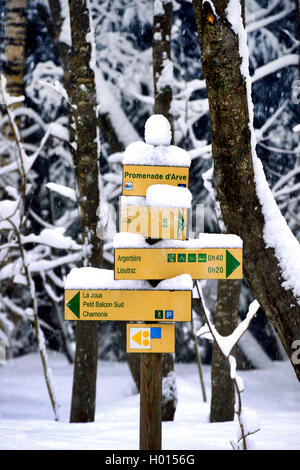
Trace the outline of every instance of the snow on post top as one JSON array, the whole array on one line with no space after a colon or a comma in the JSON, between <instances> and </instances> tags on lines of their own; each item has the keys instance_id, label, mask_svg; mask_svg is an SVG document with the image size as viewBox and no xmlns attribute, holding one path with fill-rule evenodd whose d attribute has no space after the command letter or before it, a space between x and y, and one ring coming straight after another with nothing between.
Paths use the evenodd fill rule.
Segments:
<instances>
[{"instance_id":1,"label":"snow on post top","mask_svg":"<svg viewBox=\"0 0 300 470\"><path fill-rule=\"evenodd\" d=\"M156 114L147 119L145 126L145 140L146 144L155 145L160 146L158 145L168 146L170 145L172 138L171 126L167 118L160 114Z\"/></svg>"},{"instance_id":2,"label":"snow on post top","mask_svg":"<svg viewBox=\"0 0 300 470\"><path fill-rule=\"evenodd\" d=\"M136 141L131 143L127 146L123 155L123 165L136 165L189 167L191 163L191 158L188 152L174 145L170 145L172 137L171 127L169 121L162 115L156 114L147 119L145 126L145 142L141 141Z\"/></svg>"},{"instance_id":3,"label":"snow on post top","mask_svg":"<svg viewBox=\"0 0 300 470\"><path fill-rule=\"evenodd\" d=\"M189 153L183 149L174 145L167 146L165 145L153 145L140 141L136 141L127 146L123 155L123 165L141 165L179 167L190 167L191 161Z\"/></svg>"},{"instance_id":4,"label":"snow on post top","mask_svg":"<svg viewBox=\"0 0 300 470\"><path fill-rule=\"evenodd\" d=\"M172 278L161 281L157 286L153 287L148 281L138 280L114 280L114 271L106 269L90 267L83 267L79 268L73 268L67 275L64 288L67 290L99 290L178 290L193 290L193 282L191 276L187 274L183 274Z\"/></svg>"},{"instance_id":5,"label":"snow on post top","mask_svg":"<svg viewBox=\"0 0 300 470\"><path fill-rule=\"evenodd\" d=\"M192 201L192 195L188 188L172 186L165 184L158 184L154 185L150 185L147 189L146 194L146 203L148 206L167 207L186 208L190 209Z\"/></svg>"},{"instance_id":6,"label":"snow on post top","mask_svg":"<svg viewBox=\"0 0 300 470\"><path fill-rule=\"evenodd\" d=\"M141 235L128 232L120 232L115 234L113 242L114 244L114 248L146 248L150 249L155 248L176 248L197 249L220 248L226 248L230 249L235 248L243 248L243 241L239 236L232 234L223 234L201 233L197 239L183 240L171 240L166 239L159 241L153 245L148 244L146 239Z\"/></svg>"}]
</instances>

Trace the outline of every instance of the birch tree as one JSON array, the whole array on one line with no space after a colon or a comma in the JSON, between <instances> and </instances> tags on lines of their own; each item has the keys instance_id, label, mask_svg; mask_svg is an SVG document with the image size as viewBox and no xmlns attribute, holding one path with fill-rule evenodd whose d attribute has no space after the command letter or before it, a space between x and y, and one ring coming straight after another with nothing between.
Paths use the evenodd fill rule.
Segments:
<instances>
[{"instance_id":1,"label":"birch tree","mask_svg":"<svg viewBox=\"0 0 300 470\"><path fill-rule=\"evenodd\" d=\"M14 0L7 2L6 10L5 39L5 49L4 51L5 59L3 68L6 79L6 87L7 93L11 96L22 96L24 92L25 55L26 28L27 24L27 19L26 17L28 0Z\"/></svg>"},{"instance_id":2,"label":"birch tree","mask_svg":"<svg viewBox=\"0 0 300 470\"><path fill-rule=\"evenodd\" d=\"M2 66L3 71L6 81L6 89L8 94L13 97L20 97L24 95L25 54L27 19L27 0L14 0L6 3L6 11L4 41L4 54ZM1 131L14 143L14 136L11 130L11 127L8 122L6 127L2 127ZM10 163L10 152L3 152L0 158L1 166ZM12 110L21 106L22 100L17 100L12 106ZM14 184L12 181L16 174L9 174L10 184ZM22 120L18 119L17 122L19 129Z\"/></svg>"}]
</instances>

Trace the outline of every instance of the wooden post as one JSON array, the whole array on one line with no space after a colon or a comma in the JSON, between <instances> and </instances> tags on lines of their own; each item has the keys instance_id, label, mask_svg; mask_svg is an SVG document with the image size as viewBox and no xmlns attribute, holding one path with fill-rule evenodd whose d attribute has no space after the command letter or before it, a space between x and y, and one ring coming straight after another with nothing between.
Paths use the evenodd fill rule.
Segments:
<instances>
[{"instance_id":1,"label":"wooden post","mask_svg":"<svg viewBox=\"0 0 300 470\"><path fill-rule=\"evenodd\" d=\"M143 353L141 357L140 390L140 450L161 450L161 433L162 411L161 399L162 395L162 354L152 353Z\"/></svg>"},{"instance_id":2,"label":"wooden post","mask_svg":"<svg viewBox=\"0 0 300 470\"><path fill-rule=\"evenodd\" d=\"M202 372L201 362L201 358L199 353L197 341L197 337L194 330L193 318L192 317L191 322L192 334L194 342L194 346L195 352L199 375L202 393L203 399L204 402L208 401L207 400L205 388L204 380Z\"/></svg>"}]
</instances>

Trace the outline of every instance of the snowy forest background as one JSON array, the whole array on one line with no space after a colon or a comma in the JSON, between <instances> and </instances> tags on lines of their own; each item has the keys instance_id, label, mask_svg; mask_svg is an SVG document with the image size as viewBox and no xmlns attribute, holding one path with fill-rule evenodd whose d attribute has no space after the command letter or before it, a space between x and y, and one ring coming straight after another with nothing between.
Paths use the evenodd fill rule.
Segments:
<instances>
[{"instance_id":1,"label":"snowy forest background","mask_svg":"<svg viewBox=\"0 0 300 470\"><path fill-rule=\"evenodd\" d=\"M66 102L63 96L63 69L43 14L48 7L46 2L30 1L28 5L24 84L24 101L14 112L20 126L22 143L28 156L34 155L46 135L47 139L27 175L27 192L23 236L36 291L38 312L47 345L50 349L67 351L70 361L74 347L74 325L70 322L63 322L63 298L64 278L71 268L80 264L80 225L77 202L72 191L67 195L49 182L75 189L74 171L68 136ZM300 121L295 82L299 77L298 57L299 50L296 2L288 0L263 2L246 0L246 24L250 54L250 72L253 80L252 91L255 114L254 122L258 144L257 152L263 163L267 178L276 200L290 227L298 239L300 235L299 202L299 134L293 130ZM138 2L93 0L92 5L96 45L97 80L100 85L101 115L108 115L117 137L112 145L102 132L101 139L100 161L103 204L113 204L117 214L121 185L122 152L132 141L143 140L144 124L153 111L152 38L153 9L151 0L142 0ZM192 160L190 172L190 187L193 197L193 209L198 204L204 204L205 232L216 233L220 231L211 194L206 188L204 174L209 175L211 156L208 102L201 67L200 54L193 11L191 2L174 2L173 3L173 23L171 39L171 54L173 69L173 89L172 112L174 119L174 143L188 151ZM2 221L0 264L0 338L6 345L8 357L15 357L37 349L30 300L18 249L9 244L5 225ZM20 183L18 171L13 171L16 151L15 141L7 136L8 120L6 109L1 106L0 141L1 154L0 183L1 199L13 205ZM283 354L273 330L262 311L251 324L250 331L255 341L258 356L264 351L271 359L281 359ZM99 323L99 359L125 360L118 322ZM196 360L190 325L176 324L176 360L187 362ZM118 225L118 216L115 223L111 217L104 245L105 267L112 268L113 259L112 240ZM216 281L206 282L204 293L209 308L214 312L216 297ZM244 317L253 298L247 286L243 282L240 304L240 318ZM255 355L243 350L239 346L241 365L255 366ZM207 340L200 340L203 363L210 363L211 345ZM1 37L5 38L6 2L1 1ZM56 229L57 236L52 244L49 237L45 243L46 229ZM5 41L1 40L2 71L5 75ZM196 328L200 325L196 315ZM66 24L62 32L68 32ZM60 233L62 242L57 239Z\"/></svg>"},{"instance_id":2,"label":"snowy forest background","mask_svg":"<svg viewBox=\"0 0 300 470\"><path fill-rule=\"evenodd\" d=\"M28 0L24 49L24 75L18 94L23 96L22 100L11 100L5 90L5 76L8 70L7 49L10 44L6 39L7 6L13 2L0 1L1 32L0 179L0 342L5 345L6 359L24 356L37 351L36 312L48 350L62 352L70 363L74 361L75 339L75 323L63 321L65 277L73 267L80 266L82 253L79 205L68 126L67 103L64 87L65 74L51 25L48 20L49 5L46 0ZM100 222L106 227L104 243L104 268L113 269L113 236L119 230L118 217L123 150L131 143L144 138L144 124L154 109L152 58L153 0L125 1L93 1L91 5L96 46L96 81L100 104L100 144L99 148L101 203ZM298 98L299 82L299 1L276 0L262 1L246 0L245 5L254 110L254 124L257 141L257 153L262 161L267 179L277 203L296 238L300 238L299 197L299 128L300 118ZM211 186L212 156L208 102L201 65L199 45L192 3L174 0L171 38L172 104L171 108L174 127L174 144L188 151L192 160L189 187L193 197L194 226L197 204L204 204L204 231L210 233L221 233ZM261 368L271 361L285 359L285 354L274 329L261 308L237 347L238 368ZM125 361L127 356L119 322L98 323L99 359L107 361ZM194 333L201 325L201 320L195 311L193 328L188 324L176 324L176 363L195 363ZM217 281L202 281L202 286L207 306L213 314L216 307ZM243 320L254 297L243 280L239 306L239 317ZM212 345L205 339L198 339L203 365L211 364ZM59 44L68 44L70 32L66 12L64 10ZM8 219L16 221L22 219L22 228L17 238ZM17 169L16 156L21 149L23 153L24 172ZM11 135L12 123L18 126L20 135Z\"/></svg>"}]
</instances>

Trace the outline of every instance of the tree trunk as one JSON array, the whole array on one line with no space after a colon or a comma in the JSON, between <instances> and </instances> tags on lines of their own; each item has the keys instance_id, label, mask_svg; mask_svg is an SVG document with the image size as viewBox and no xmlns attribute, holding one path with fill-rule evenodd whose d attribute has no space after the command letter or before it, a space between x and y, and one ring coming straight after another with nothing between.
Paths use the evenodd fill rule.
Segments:
<instances>
[{"instance_id":1,"label":"tree trunk","mask_svg":"<svg viewBox=\"0 0 300 470\"><path fill-rule=\"evenodd\" d=\"M172 12L172 1L161 2L161 9L156 6L157 2L154 0L153 33L152 51L153 61L154 104L154 110L155 114L161 114L167 118L173 130L173 121L171 113L172 89L172 79L171 44ZM163 354L162 387L162 421L172 421L176 410L177 400L177 394L174 367L174 359L172 354Z\"/></svg>"},{"instance_id":2,"label":"tree trunk","mask_svg":"<svg viewBox=\"0 0 300 470\"><path fill-rule=\"evenodd\" d=\"M285 289L282 284L283 280L278 259L274 249L266 246L264 238L265 218L260 200L256 191L253 162L253 147L249 115L247 82L241 72L241 58L239 54L239 36L232 30L226 14L228 0L218 0L214 1L217 17L213 11L210 18L205 10L211 5L206 1L194 0L193 3L197 26L202 59L202 66L206 81L209 102L214 166L214 177L223 220L228 232L240 236L243 241L244 275L251 290L272 323L291 361L297 376L300 381L300 365L292 362L293 351L292 346L294 341L300 338L300 306L291 289Z\"/></svg>"},{"instance_id":3,"label":"tree trunk","mask_svg":"<svg viewBox=\"0 0 300 470\"><path fill-rule=\"evenodd\" d=\"M52 0L49 2L50 16L48 10L43 3L38 3L37 6L41 19L43 20L46 27L56 49L63 69L64 81L64 86L69 96L70 78L70 69L71 47L71 38L68 38L66 35L62 36L62 31L64 20L62 9L63 1L66 5L69 0ZM67 14L67 9L65 4L65 14Z\"/></svg>"},{"instance_id":4,"label":"tree trunk","mask_svg":"<svg viewBox=\"0 0 300 470\"><path fill-rule=\"evenodd\" d=\"M300 39L300 4L299 0L295 0L296 13L297 17L297 36L298 42ZM298 47L298 54L299 58L298 67L298 72L300 75L300 44Z\"/></svg>"},{"instance_id":5,"label":"tree trunk","mask_svg":"<svg viewBox=\"0 0 300 470\"><path fill-rule=\"evenodd\" d=\"M14 0L7 2L6 13L5 42L5 62L3 65L4 73L7 81L6 88L7 92L12 96L22 96L24 92L25 53L26 32L27 24L27 6L28 0Z\"/></svg>"},{"instance_id":6,"label":"tree trunk","mask_svg":"<svg viewBox=\"0 0 300 470\"><path fill-rule=\"evenodd\" d=\"M173 127L173 119L170 110L172 98L172 73L171 50L171 41L172 13L172 2L170 1L160 2L162 10L156 8L155 4L158 3L154 1L153 34L152 52L153 60L154 95L155 100L154 107L154 113L164 115L169 121L172 129Z\"/></svg>"},{"instance_id":7,"label":"tree trunk","mask_svg":"<svg viewBox=\"0 0 300 470\"><path fill-rule=\"evenodd\" d=\"M3 58L1 56L2 66L2 72L6 80L6 90L9 95L16 97L24 95L25 54L26 37L27 27L27 6L28 0L11 0L6 2L6 10L5 27L3 24L4 45L1 49ZM20 172L17 170L2 175L0 183L0 200L7 198L6 186L11 186L20 189ZM8 165L14 161L18 153L17 144L13 143L10 151L1 151L0 158L0 168ZM8 120L7 124L3 124L1 128L1 132L8 140L15 141L15 136L11 125ZM8 105L11 110L16 109L22 105L21 101ZM15 123L21 131L22 123L21 118L16 118ZM16 290L16 284L12 283L13 284L9 287L11 296ZM3 242L6 235L2 232L1 236ZM0 288L4 296L4 284ZM15 151L11 150L13 145L16 145Z\"/></svg>"},{"instance_id":8,"label":"tree trunk","mask_svg":"<svg viewBox=\"0 0 300 470\"><path fill-rule=\"evenodd\" d=\"M210 422L217 422L230 421L234 420L234 406L235 402L234 385L230 375L230 371L228 361L224 356L215 342L213 344L211 375L212 392L210 410ZM218 280L218 289L215 319L214 323L217 330L222 336L228 336L233 332L237 325L240 290L241 284L240 280Z\"/></svg>"},{"instance_id":9,"label":"tree trunk","mask_svg":"<svg viewBox=\"0 0 300 470\"><path fill-rule=\"evenodd\" d=\"M72 50L70 62L70 81L68 89L71 106L71 111L75 128L73 145L74 149L74 164L79 194L82 242L84 251L82 263L86 266L100 267L102 263L102 243L96 235L97 218L96 214L100 199L98 180L99 175L97 139L96 97L94 73L91 68L91 44L86 40L90 32L89 13L85 0L71 0L69 4L72 42ZM85 422L94 420L95 406L98 351L98 324L94 321L78 321L76 331L76 347L71 411L70 422Z\"/></svg>"},{"instance_id":10,"label":"tree trunk","mask_svg":"<svg viewBox=\"0 0 300 470\"><path fill-rule=\"evenodd\" d=\"M162 415L161 402L162 358L162 354L144 353L141 354L140 397L140 450L161 450L161 427Z\"/></svg>"},{"instance_id":11,"label":"tree trunk","mask_svg":"<svg viewBox=\"0 0 300 470\"><path fill-rule=\"evenodd\" d=\"M234 420L234 407L235 403L234 388L234 384L230 376L230 369L228 364L228 360L226 360L218 347L215 341L213 347L211 369L211 377L212 391L210 409L210 422L217 422L230 421ZM215 325L219 333L226 336L232 333L237 326L238 322L239 303L241 284L241 280L218 280L217 298L215 318ZM243 23L245 25L245 1L241 0ZM224 228L224 222L220 220L220 227Z\"/></svg>"},{"instance_id":12,"label":"tree trunk","mask_svg":"<svg viewBox=\"0 0 300 470\"><path fill-rule=\"evenodd\" d=\"M27 27L27 6L28 0L12 0L6 3L6 15L4 44L4 57L2 65L3 71L6 81L6 90L9 95L16 97L24 95L25 54L26 37ZM8 175L4 175L1 182L0 195L2 198L2 188L8 185L15 186L17 177L15 172ZM14 135L9 124L2 126L1 131L9 140L14 140ZM10 163L10 152L1 152L0 161L0 166L4 166ZM21 106L21 101L10 105L10 109L15 109ZM19 130L22 123L20 118L15 120Z\"/></svg>"},{"instance_id":13,"label":"tree trunk","mask_svg":"<svg viewBox=\"0 0 300 470\"><path fill-rule=\"evenodd\" d=\"M51 16L50 19L47 11L42 4L37 5L39 12L57 49L63 67L64 77L64 85L67 91L67 94L70 95L70 45L66 42L61 42L61 30L63 22L60 0L51 0L50 4ZM104 139L109 145L112 152L120 152L124 151L125 146L117 134L112 123L110 115L107 113L102 113L100 108L99 123L101 133ZM140 354L127 354L127 361L134 380L139 391L140 375ZM124 338L124 346L126 349L126 323L120 322L121 337ZM72 132L72 127L70 126L71 134Z\"/></svg>"}]
</instances>

